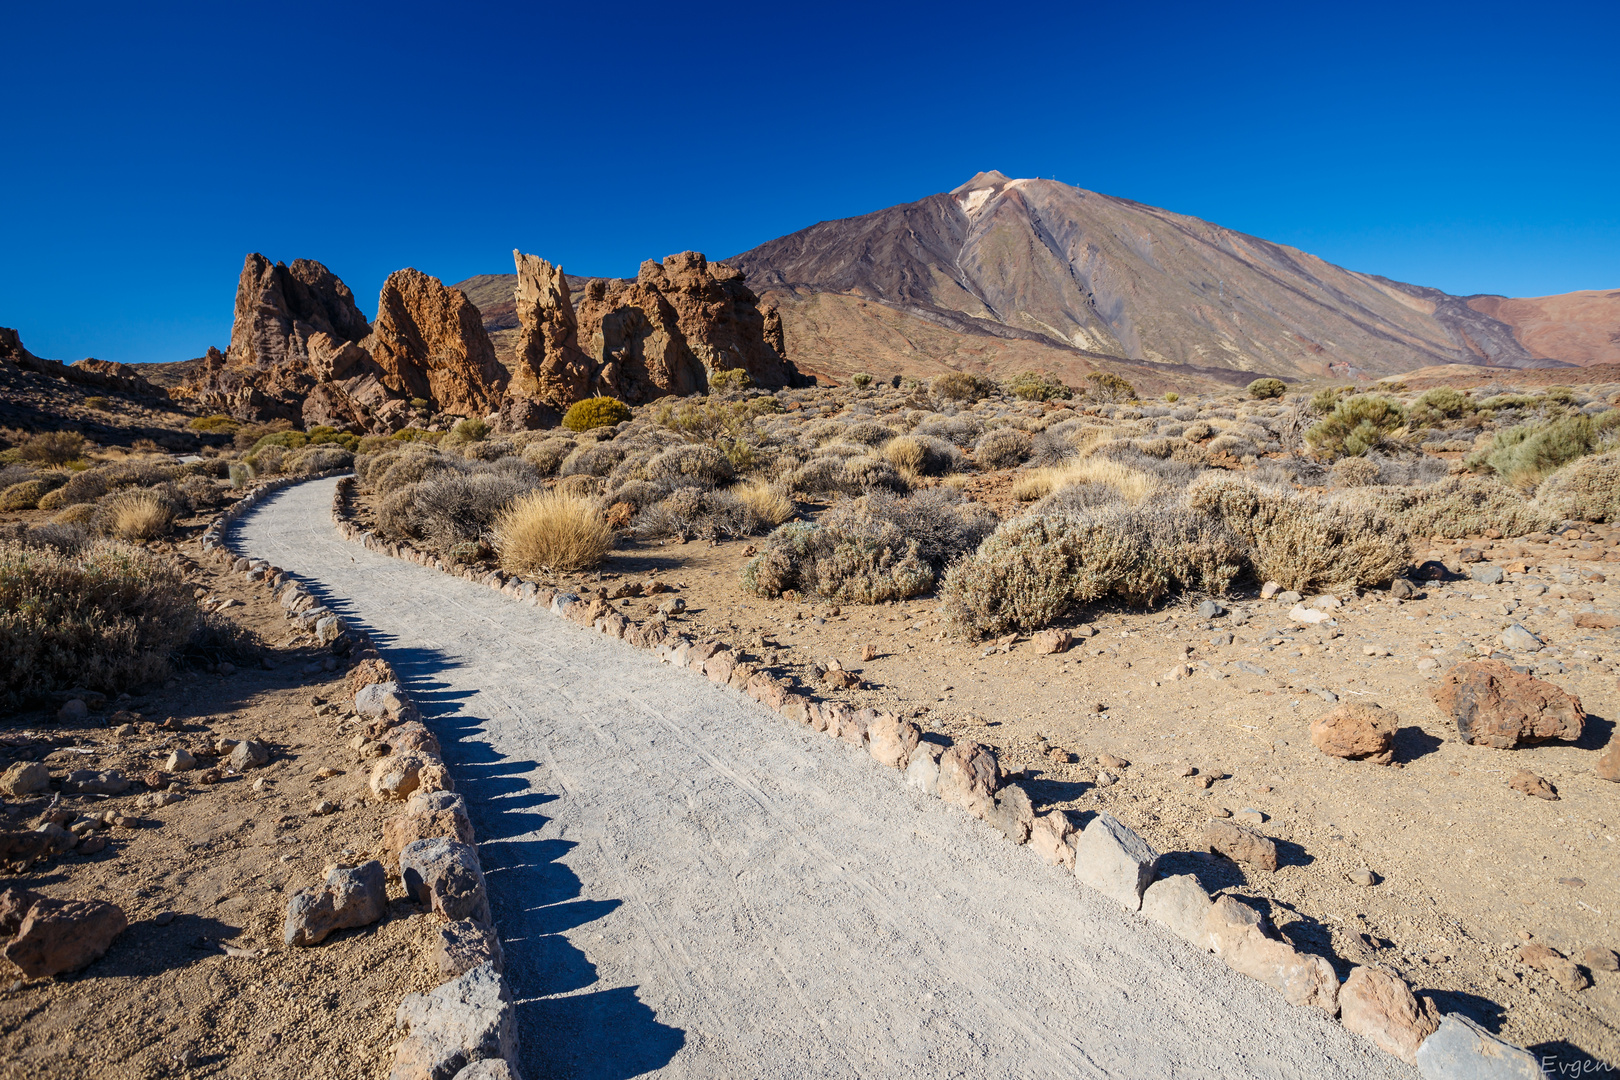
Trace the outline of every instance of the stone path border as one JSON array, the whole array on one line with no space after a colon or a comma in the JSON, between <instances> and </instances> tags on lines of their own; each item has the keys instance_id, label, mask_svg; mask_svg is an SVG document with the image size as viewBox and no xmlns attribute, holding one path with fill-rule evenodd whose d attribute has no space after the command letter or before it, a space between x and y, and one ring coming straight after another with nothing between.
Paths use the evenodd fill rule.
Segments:
<instances>
[{"instance_id":1,"label":"stone path border","mask_svg":"<svg viewBox=\"0 0 1620 1080\"><path fill-rule=\"evenodd\" d=\"M330 868L324 885L302 890L288 902L286 944L315 945L334 929L366 925L381 918L386 908L384 873L391 868L419 903L448 919L431 945L429 957L445 980L432 992L406 995L396 1011L396 1025L405 1036L396 1046L388 1080L519 1080L512 997L503 974L504 963L471 824L463 798L455 793L436 738L427 730L391 666L381 658L367 635L356 632L297 581L264 560L233 553L225 542L230 525L265 498L289 485L342 474L336 472L276 479L254 487L209 523L202 536L203 554L232 561L234 569L269 589L291 619L309 629L317 642L352 661L347 681L355 713L365 725L358 749L384 751L373 767L368 786L376 798L405 802L404 812L384 823L382 841L390 868L378 861Z\"/></svg>"},{"instance_id":2,"label":"stone path border","mask_svg":"<svg viewBox=\"0 0 1620 1080\"><path fill-rule=\"evenodd\" d=\"M1037 815L1016 774L1005 777L992 749L969 741L946 748L922 740L919 727L893 714L817 699L790 679L775 677L747 660L741 650L713 637L695 642L675 632L660 617L638 624L628 619L601 596L589 600L495 571L456 570L428 551L382 539L352 522L353 476L339 479L331 511L339 535L368 549L479 583L517 602L552 612L586 629L651 651L662 661L743 693L774 713L864 749L879 762L902 773L905 782L981 818L1016 844L1027 844L1049 864L1073 867L1078 881L1157 922L1196 947L1219 956L1229 967L1277 989L1292 1005L1318 1007L1387 1052L1417 1067L1430 1080L1489 1080L1496 1077L1540 1077L1543 1072L1533 1053L1500 1040L1461 1015L1440 1016L1431 999L1419 999L1397 974L1376 966L1356 967L1342 986L1326 958L1299 952L1276 935L1261 912L1228 895L1212 899L1191 875L1157 877L1158 853L1119 820L1101 811L1077 834L1061 810Z\"/></svg>"}]
</instances>

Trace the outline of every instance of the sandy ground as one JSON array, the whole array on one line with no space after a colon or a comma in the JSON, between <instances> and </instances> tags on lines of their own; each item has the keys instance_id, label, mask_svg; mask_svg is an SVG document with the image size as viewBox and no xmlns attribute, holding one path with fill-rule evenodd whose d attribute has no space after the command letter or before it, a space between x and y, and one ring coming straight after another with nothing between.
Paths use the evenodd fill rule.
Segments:
<instances>
[{"instance_id":1,"label":"sandy ground","mask_svg":"<svg viewBox=\"0 0 1620 1080\"><path fill-rule=\"evenodd\" d=\"M334 605L367 629L412 685L471 804L517 994L527 1076L1120 1076L1407 1076L1411 1071L1315 1012L1288 1007L1277 995L1093 894L970 818L910 789L858 751L789 725L735 693L661 666L651 657L470 584L339 541L329 521L332 482L312 482L281 493L239 524L235 542L329 591Z\"/></svg>"}]
</instances>

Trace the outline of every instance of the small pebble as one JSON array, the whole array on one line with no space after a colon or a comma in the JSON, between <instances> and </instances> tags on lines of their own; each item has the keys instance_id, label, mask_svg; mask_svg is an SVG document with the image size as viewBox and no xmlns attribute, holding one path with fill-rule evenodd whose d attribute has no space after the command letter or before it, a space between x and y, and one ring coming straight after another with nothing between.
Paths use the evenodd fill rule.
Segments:
<instances>
[{"instance_id":1,"label":"small pebble","mask_svg":"<svg viewBox=\"0 0 1620 1080\"><path fill-rule=\"evenodd\" d=\"M1348 876L1351 883L1361 887L1372 887L1376 882L1376 877L1370 869L1363 868L1352 871Z\"/></svg>"}]
</instances>

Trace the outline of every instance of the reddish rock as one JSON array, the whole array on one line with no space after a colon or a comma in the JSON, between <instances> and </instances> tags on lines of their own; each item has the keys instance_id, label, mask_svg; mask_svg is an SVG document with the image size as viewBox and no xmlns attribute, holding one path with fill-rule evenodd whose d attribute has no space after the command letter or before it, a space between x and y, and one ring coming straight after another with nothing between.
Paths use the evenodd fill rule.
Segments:
<instances>
[{"instance_id":1,"label":"reddish rock","mask_svg":"<svg viewBox=\"0 0 1620 1080\"><path fill-rule=\"evenodd\" d=\"M348 693L352 696L368 685L392 682L397 685L398 679L394 669L384 660L374 658L363 660L348 673Z\"/></svg>"},{"instance_id":2,"label":"reddish rock","mask_svg":"<svg viewBox=\"0 0 1620 1080\"><path fill-rule=\"evenodd\" d=\"M1275 842L1251 829L1227 820L1211 820L1205 827L1202 843L1205 850L1219 853L1237 862L1275 872L1278 865L1278 854Z\"/></svg>"},{"instance_id":3,"label":"reddish rock","mask_svg":"<svg viewBox=\"0 0 1620 1080\"><path fill-rule=\"evenodd\" d=\"M106 901L50 898L24 889L12 888L0 893L0 953L27 978L40 978L77 970L104 955L113 941L128 925L123 909Z\"/></svg>"},{"instance_id":4,"label":"reddish rock","mask_svg":"<svg viewBox=\"0 0 1620 1080\"><path fill-rule=\"evenodd\" d=\"M1594 767L1594 773L1598 778L1614 782L1620 782L1620 741L1613 741L1605 754L1599 758Z\"/></svg>"},{"instance_id":5,"label":"reddish rock","mask_svg":"<svg viewBox=\"0 0 1620 1080\"><path fill-rule=\"evenodd\" d=\"M1319 1007L1331 1016L1337 1012L1339 984L1330 962L1322 957L1299 952L1287 943L1267 936L1261 913L1229 896L1222 895L1210 907L1205 918L1206 941L1210 948L1234 970L1274 987L1293 1005Z\"/></svg>"},{"instance_id":6,"label":"reddish rock","mask_svg":"<svg viewBox=\"0 0 1620 1080\"><path fill-rule=\"evenodd\" d=\"M1031 641L1034 651L1038 654L1059 654L1067 651L1073 643L1073 636L1068 630L1060 629L1050 629L1037 632L1032 636Z\"/></svg>"},{"instance_id":7,"label":"reddish rock","mask_svg":"<svg viewBox=\"0 0 1620 1080\"><path fill-rule=\"evenodd\" d=\"M1399 718L1394 712L1386 712L1374 703L1343 703L1319 717L1311 726L1310 734L1313 745L1326 754L1340 758L1365 760L1379 764L1391 764L1394 758L1393 742Z\"/></svg>"},{"instance_id":8,"label":"reddish rock","mask_svg":"<svg viewBox=\"0 0 1620 1080\"><path fill-rule=\"evenodd\" d=\"M439 837L448 837L470 845L476 841L462 796L446 791L415 792L408 801L404 813L385 820L382 829L382 856L385 867L397 868L400 851L417 840Z\"/></svg>"},{"instance_id":9,"label":"reddish rock","mask_svg":"<svg viewBox=\"0 0 1620 1080\"><path fill-rule=\"evenodd\" d=\"M1343 1025L1349 1030L1367 1038L1380 1048L1410 1064L1416 1064L1416 1053L1423 1040L1439 1027L1438 1012L1430 998L1417 998L1403 979L1383 966L1355 967L1339 991L1338 1000Z\"/></svg>"},{"instance_id":10,"label":"reddish rock","mask_svg":"<svg viewBox=\"0 0 1620 1080\"><path fill-rule=\"evenodd\" d=\"M968 810L977 816L984 817L994 809L994 795L1000 783L1001 775L996 757L989 748L974 742L963 742L946 749L940 758L938 785L940 797L945 801Z\"/></svg>"},{"instance_id":11,"label":"reddish rock","mask_svg":"<svg viewBox=\"0 0 1620 1080\"><path fill-rule=\"evenodd\" d=\"M1553 786L1543 778L1526 770L1519 770L1508 782L1509 787L1526 795L1556 802L1560 798Z\"/></svg>"},{"instance_id":12,"label":"reddish rock","mask_svg":"<svg viewBox=\"0 0 1620 1080\"><path fill-rule=\"evenodd\" d=\"M1574 626L1578 628L1609 630L1620 626L1620 616L1590 612L1580 612L1573 616Z\"/></svg>"},{"instance_id":13,"label":"reddish rock","mask_svg":"<svg viewBox=\"0 0 1620 1080\"><path fill-rule=\"evenodd\" d=\"M1069 839L1075 830L1067 815L1061 810L1055 810L1034 818L1030 825L1028 841L1030 847L1049 865L1061 865L1073 869L1075 858L1075 850Z\"/></svg>"},{"instance_id":14,"label":"reddish rock","mask_svg":"<svg viewBox=\"0 0 1620 1080\"><path fill-rule=\"evenodd\" d=\"M905 769L920 740L920 730L915 724L888 713L882 713L868 724L868 750L872 757L882 763L896 769Z\"/></svg>"},{"instance_id":15,"label":"reddish rock","mask_svg":"<svg viewBox=\"0 0 1620 1080\"><path fill-rule=\"evenodd\" d=\"M1521 963L1550 976L1560 983L1567 991L1576 992L1590 986L1590 980L1581 968L1557 950L1538 942L1533 942L1523 946L1518 950L1517 957Z\"/></svg>"},{"instance_id":16,"label":"reddish rock","mask_svg":"<svg viewBox=\"0 0 1620 1080\"><path fill-rule=\"evenodd\" d=\"M469 416L486 414L498 397L503 375L477 309L460 290L446 287L437 279L409 267L388 276L379 295L377 318L366 344L380 372L380 381L391 391L408 397L429 399L440 411Z\"/></svg>"},{"instance_id":17,"label":"reddish rock","mask_svg":"<svg viewBox=\"0 0 1620 1080\"><path fill-rule=\"evenodd\" d=\"M1459 732L1468 743L1504 749L1556 739L1572 741L1579 739L1586 718L1579 699L1551 683L1512 670L1502 661L1485 660L1460 663L1451 668L1431 693L1440 710L1457 724Z\"/></svg>"}]
</instances>

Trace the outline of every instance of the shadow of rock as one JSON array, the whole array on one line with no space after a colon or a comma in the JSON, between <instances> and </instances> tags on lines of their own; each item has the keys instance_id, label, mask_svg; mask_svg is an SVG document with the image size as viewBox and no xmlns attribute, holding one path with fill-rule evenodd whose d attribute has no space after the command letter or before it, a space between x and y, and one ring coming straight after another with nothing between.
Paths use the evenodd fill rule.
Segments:
<instances>
[{"instance_id":1,"label":"shadow of rock","mask_svg":"<svg viewBox=\"0 0 1620 1080\"><path fill-rule=\"evenodd\" d=\"M1436 752L1444 745L1444 741L1415 726L1406 726L1398 729L1395 734L1393 746L1396 760L1402 763L1408 763Z\"/></svg>"}]
</instances>

